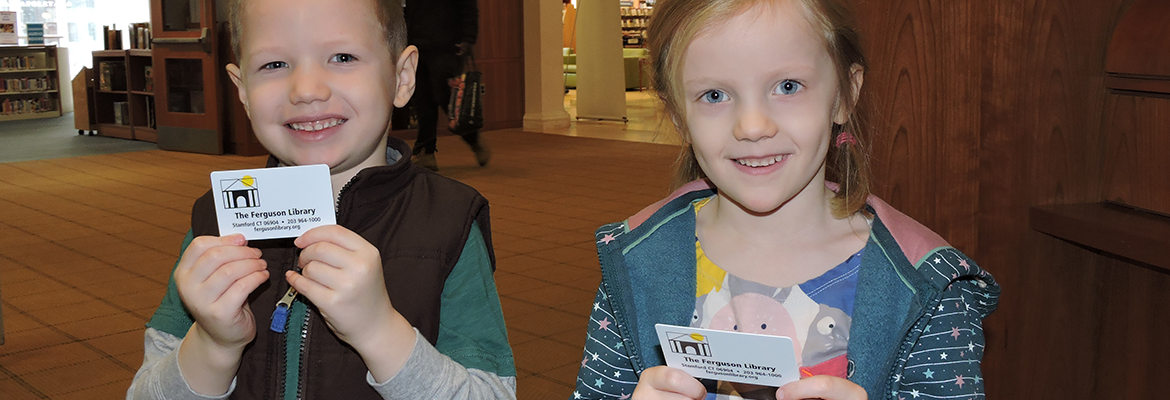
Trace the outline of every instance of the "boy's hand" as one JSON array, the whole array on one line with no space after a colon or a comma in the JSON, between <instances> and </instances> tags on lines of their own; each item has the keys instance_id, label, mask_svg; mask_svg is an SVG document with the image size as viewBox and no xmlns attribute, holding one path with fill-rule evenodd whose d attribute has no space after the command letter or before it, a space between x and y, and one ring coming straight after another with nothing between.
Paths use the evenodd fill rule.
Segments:
<instances>
[{"instance_id":1,"label":"boy's hand","mask_svg":"<svg viewBox=\"0 0 1170 400\"><path fill-rule=\"evenodd\" d=\"M242 235L237 234L222 237L202 236L194 239L188 246L174 272L177 289L183 303L192 314L196 322L196 333L204 335L215 344L225 349L240 350L256 336L255 320L247 303L247 296L269 278L268 272L260 250L246 247L246 240Z\"/></svg>"},{"instance_id":2,"label":"boy's hand","mask_svg":"<svg viewBox=\"0 0 1170 400\"><path fill-rule=\"evenodd\" d=\"M806 399L845 400L867 400L867 393L863 388L852 382L842 378L826 375L817 375L786 384L777 390L775 397L779 400Z\"/></svg>"},{"instance_id":3,"label":"boy's hand","mask_svg":"<svg viewBox=\"0 0 1170 400\"><path fill-rule=\"evenodd\" d=\"M385 285L382 262L378 249L354 232L338 225L327 225L310 229L295 240L295 245L303 249L299 258L301 273L289 271L285 274L291 286L315 304L331 330L341 339L357 350L379 383L395 374L405 362L413 348L415 334L412 327L391 305Z\"/></svg>"},{"instance_id":4,"label":"boy's hand","mask_svg":"<svg viewBox=\"0 0 1170 400\"><path fill-rule=\"evenodd\" d=\"M632 400L703 400L707 394L705 387L696 379L682 370L663 366L657 366L645 370L641 375L632 395Z\"/></svg>"}]
</instances>

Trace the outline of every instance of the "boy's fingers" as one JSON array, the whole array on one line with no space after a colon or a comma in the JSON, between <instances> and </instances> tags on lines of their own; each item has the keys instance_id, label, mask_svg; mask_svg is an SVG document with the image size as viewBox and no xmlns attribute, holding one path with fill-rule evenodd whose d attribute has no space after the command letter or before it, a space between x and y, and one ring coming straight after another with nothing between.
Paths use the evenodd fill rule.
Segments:
<instances>
[{"instance_id":1,"label":"boy's fingers","mask_svg":"<svg viewBox=\"0 0 1170 400\"><path fill-rule=\"evenodd\" d=\"M339 289L340 284L343 277L340 270L337 268L319 261L313 261L303 266L300 275L324 287L335 290Z\"/></svg>"},{"instance_id":2,"label":"boy's fingers","mask_svg":"<svg viewBox=\"0 0 1170 400\"><path fill-rule=\"evenodd\" d=\"M305 248L300 254L298 262L299 266L303 268L312 262L318 262L326 264L332 267L340 268L340 267L353 264L354 260L351 257L352 252L335 244L328 242L317 242Z\"/></svg>"},{"instance_id":3,"label":"boy's fingers","mask_svg":"<svg viewBox=\"0 0 1170 400\"><path fill-rule=\"evenodd\" d=\"M260 285L267 281L270 273L265 269L262 269L250 273L233 282L216 302L221 302L224 304L230 305L236 308L241 307L245 304L248 296Z\"/></svg>"},{"instance_id":4,"label":"boy's fingers","mask_svg":"<svg viewBox=\"0 0 1170 400\"><path fill-rule=\"evenodd\" d=\"M825 375L817 375L786 384L777 390L777 399L812 399L845 400L866 400L867 396L865 390L856 384L841 378Z\"/></svg>"},{"instance_id":5,"label":"boy's fingers","mask_svg":"<svg viewBox=\"0 0 1170 400\"><path fill-rule=\"evenodd\" d=\"M315 243L322 242L332 243L336 245L351 251L356 251L369 244L364 238L348 229L338 225L325 225L310 229L303 234L294 241L295 245L303 249Z\"/></svg>"},{"instance_id":6,"label":"boy's fingers","mask_svg":"<svg viewBox=\"0 0 1170 400\"><path fill-rule=\"evenodd\" d=\"M285 275L286 279L292 287L311 301L317 303L326 296L330 289L293 271L286 271Z\"/></svg>"},{"instance_id":7,"label":"boy's fingers","mask_svg":"<svg viewBox=\"0 0 1170 400\"><path fill-rule=\"evenodd\" d=\"M211 301L216 302L220 298L238 281L254 273L266 270L266 261L259 259L246 259L229 262L221 266L205 281L202 284L204 292L209 294Z\"/></svg>"},{"instance_id":8,"label":"boy's fingers","mask_svg":"<svg viewBox=\"0 0 1170 400\"><path fill-rule=\"evenodd\" d=\"M256 260L260 259L261 254L260 250L248 247L238 246L217 246L205 251L194 264L195 264L190 270L192 281L201 283L205 282L213 276L222 266L236 261L245 260Z\"/></svg>"}]
</instances>

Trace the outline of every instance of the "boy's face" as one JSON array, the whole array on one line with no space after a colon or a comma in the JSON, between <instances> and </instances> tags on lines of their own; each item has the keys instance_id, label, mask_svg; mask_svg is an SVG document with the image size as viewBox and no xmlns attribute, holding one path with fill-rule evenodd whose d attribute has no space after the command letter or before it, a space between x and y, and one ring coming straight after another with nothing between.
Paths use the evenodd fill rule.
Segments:
<instances>
[{"instance_id":1,"label":"boy's face","mask_svg":"<svg viewBox=\"0 0 1170 400\"><path fill-rule=\"evenodd\" d=\"M259 140L278 160L287 165L328 164L333 175L350 177L364 167L385 164L385 135L388 131L392 106L404 106L413 92L417 51L412 47L406 48L394 66L381 25L374 15L372 1L278 0L248 0L241 15L240 66L227 66Z\"/></svg>"}]
</instances>

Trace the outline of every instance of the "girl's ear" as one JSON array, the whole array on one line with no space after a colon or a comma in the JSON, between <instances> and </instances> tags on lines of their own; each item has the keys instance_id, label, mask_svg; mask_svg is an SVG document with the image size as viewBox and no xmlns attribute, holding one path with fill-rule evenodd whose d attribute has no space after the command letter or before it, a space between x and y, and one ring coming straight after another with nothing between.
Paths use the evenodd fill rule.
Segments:
<instances>
[{"instance_id":1,"label":"girl's ear","mask_svg":"<svg viewBox=\"0 0 1170 400\"><path fill-rule=\"evenodd\" d=\"M395 106L400 108L405 107L412 96L416 86L416 75L418 59L418 51L416 47L412 45L405 48L398 58L398 62L396 66L396 82L395 97L393 103Z\"/></svg>"},{"instance_id":2,"label":"girl's ear","mask_svg":"<svg viewBox=\"0 0 1170 400\"><path fill-rule=\"evenodd\" d=\"M858 64L853 64L850 68L850 79L851 89L850 93L851 97L847 104L838 104L833 122L840 125L844 125L848 121L849 117L857 103L864 78L864 68Z\"/></svg>"}]
</instances>

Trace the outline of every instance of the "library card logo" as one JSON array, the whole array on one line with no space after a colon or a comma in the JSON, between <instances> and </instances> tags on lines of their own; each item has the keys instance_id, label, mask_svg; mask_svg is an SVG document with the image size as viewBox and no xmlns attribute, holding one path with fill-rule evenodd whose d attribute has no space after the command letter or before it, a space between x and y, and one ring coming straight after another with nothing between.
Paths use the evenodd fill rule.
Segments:
<instances>
[{"instance_id":1,"label":"library card logo","mask_svg":"<svg viewBox=\"0 0 1170 400\"><path fill-rule=\"evenodd\" d=\"M667 332L668 339L672 353L684 354L707 357L712 357L711 349L707 339L704 335L697 333L689 333Z\"/></svg>"},{"instance_id":2,"label":"library card logo","mask_svg":"<svg viewBox=\"0 0 1170 400\"><path fill-rule=\"evenodd\" d=\"M237 179L226 179L220 180L223 199L224 209L249 208L260 207L257 181L254 177L248 175Z\"/></svg>"}]
</instances>

